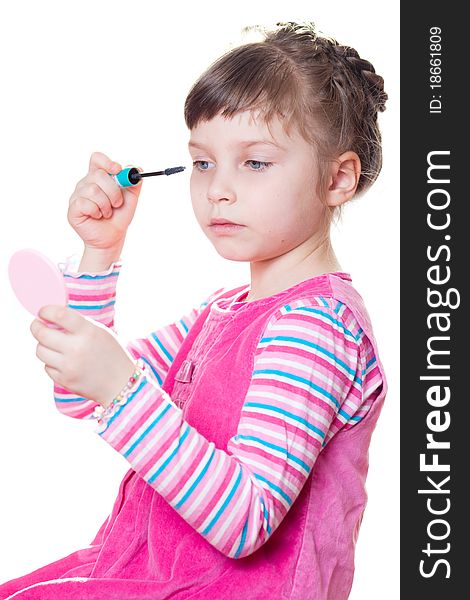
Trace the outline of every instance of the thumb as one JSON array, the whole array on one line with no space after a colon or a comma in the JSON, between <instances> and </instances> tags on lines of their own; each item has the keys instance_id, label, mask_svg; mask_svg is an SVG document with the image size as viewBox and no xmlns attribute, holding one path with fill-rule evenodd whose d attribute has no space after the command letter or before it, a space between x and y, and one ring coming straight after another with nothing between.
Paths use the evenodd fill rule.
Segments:
<instances>
[{"instance_id":1,"label":"thumb","mask_svg":"<svg viewBox=\"0 0 470 600\"><path fill-rule=\"evenodd\" d=\"M38 312L38 317L44 320L57 325L70 332L77 330L79 328L81 320L80 321L81 316L78 312L64 305L47 305L42 307Z\"/></svg>"}]
</instances>

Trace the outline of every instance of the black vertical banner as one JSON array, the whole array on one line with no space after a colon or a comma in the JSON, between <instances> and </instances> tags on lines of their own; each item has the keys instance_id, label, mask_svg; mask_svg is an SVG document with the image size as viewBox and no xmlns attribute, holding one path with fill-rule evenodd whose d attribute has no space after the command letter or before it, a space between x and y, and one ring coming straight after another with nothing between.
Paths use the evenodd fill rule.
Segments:
<instances>
[{"instance_id":1,"label":"black vertical banner","mask_svg":"<svg viewBox=\"0 0 470 600\"><path fill-rule=\"evenodd\" d=\"M406 599L469 598L470 552L468 536L470 516L470 390L470 332L468 306L470 267L470 164L464 164L464 145L468 146L470 104L468 95L469 67L468 28L464 26L462 4L432 1L419 5L401 4L401 259L401 372L400 376L401 430L401 598Z\"/></svg>"}]
</instances>

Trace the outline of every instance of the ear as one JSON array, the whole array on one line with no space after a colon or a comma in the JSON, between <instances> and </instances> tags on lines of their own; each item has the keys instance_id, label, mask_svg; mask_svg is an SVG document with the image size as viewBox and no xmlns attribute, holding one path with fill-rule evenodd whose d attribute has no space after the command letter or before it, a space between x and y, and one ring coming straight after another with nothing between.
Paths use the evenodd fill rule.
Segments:
<instances>
[{"instance_id":1,"label":"ear","mask_svg":"<svg viewBox=\"0 0 470 600\"><path fill-rule=\"evenodd\" d=\"M347 151L338 157L332 164L326 201L329 206L338 206L343 204L349 200L354 196L359 180L361 172L361 163L358 155L352 151Z\"/></svg>"}]
</instances>

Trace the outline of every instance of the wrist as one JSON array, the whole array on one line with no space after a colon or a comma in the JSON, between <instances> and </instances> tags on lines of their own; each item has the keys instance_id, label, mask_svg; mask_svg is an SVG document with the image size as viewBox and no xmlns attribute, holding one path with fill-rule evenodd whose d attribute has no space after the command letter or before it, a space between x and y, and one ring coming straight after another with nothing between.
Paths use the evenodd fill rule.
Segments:
<instances>
[{"instance_id":1,"label":"wrist","mask_svg":"<svg viewBox=\"0 0 470 600\"><path fill-rule=\"evenodd\" d=\"M137 369L137 361L133 360L129 359L119 372L118 376L112 379L112 384L109 390L104 394L102 398L97 399L97 402L105 409L109 407L117 397L126 390L126 386L129 386L131 378L134 376Z\"/></svg>"},{"instance_id":2,"label":"wrist","mask_svg":"<svg viewBox=\"0 0 470 600\"><path fill-rule=\"evenodd\" d=\"M121 406L127 403L130 394L134 392L138 385L143 375L145 374L143 361L139 358L138 360L129 363L129 370L124 372L125 378L125 384L119 388L120 391L111 399L109 395L104 399L96 399L99 405L95 410L94 415L97 418L100 425L106 422L115 412Z\"/></svg>"},{"instance_id":3,"label":"wrist","mask_svg":"<svg viewBox=\"0 0 470 600\"><path fill-rule=\"evenodd\" d=\"M95 272L104 271L110 268L113 263L121 259L121 252L125 241L119 244L108 248L93 248L85 246L79 268L79 272L87 271L88 272Z\"/></svg>"}]
</instances>

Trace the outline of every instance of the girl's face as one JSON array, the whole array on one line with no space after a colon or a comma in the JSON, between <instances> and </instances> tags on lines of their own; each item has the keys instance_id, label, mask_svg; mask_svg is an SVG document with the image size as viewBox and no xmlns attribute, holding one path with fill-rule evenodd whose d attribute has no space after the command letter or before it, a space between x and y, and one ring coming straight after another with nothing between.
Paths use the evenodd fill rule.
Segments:
<instances>
[{"instance_id":1,"label":"girl's face","mask_svg":"<svg viewBox=\"0 0 470 600\"><path fill-rule=\"evenodd\" d=\"M315 192L316 176L316 162L312 147L296 130L290 137L284 132L281 122L276 117L270 124L271 132L261 119L255 120L252 111L244 111L227 120L219 115L208 121L201 122L192 130L188 146L194 164L190 181L191 199L197 221L220 255L229 260L253 262L274 259L289 253L303 244L309 248L322 233L324 207ZM234 228L212 226L211 219L226 219L242 226Z\"/></svg>"}]
</instances>

